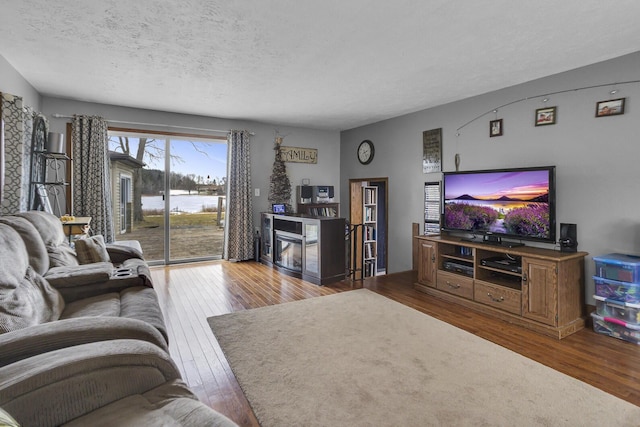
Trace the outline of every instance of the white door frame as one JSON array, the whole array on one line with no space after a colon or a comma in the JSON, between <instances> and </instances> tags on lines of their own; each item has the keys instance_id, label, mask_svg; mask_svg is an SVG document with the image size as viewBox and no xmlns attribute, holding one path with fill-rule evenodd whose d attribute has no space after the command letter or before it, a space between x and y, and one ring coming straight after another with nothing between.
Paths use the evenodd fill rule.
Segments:
<instances>
[{"instance_id":1,"label":"white door frame","mask_svg":"<svg viewBox=\"0 0 640 427\"><path fill-rule=\"evenodd\" d=\"M120 187L120 198L119 202L120 206L119 212L120 222L120 234L125 234L127 230L128 217L130 214L126 204L132 202L132 176L125 174L121 174L119 183Z\"/></svg>"}]
</instances>

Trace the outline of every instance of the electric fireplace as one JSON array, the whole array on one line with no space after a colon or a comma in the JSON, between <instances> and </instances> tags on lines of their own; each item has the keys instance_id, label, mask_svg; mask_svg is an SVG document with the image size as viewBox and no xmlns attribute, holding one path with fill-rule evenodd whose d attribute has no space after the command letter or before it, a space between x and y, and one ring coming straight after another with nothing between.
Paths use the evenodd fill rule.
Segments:
<instances>
[{"instance_id":1,"label":"electric fireplace","mask_svg":"<svg viewBox=\"0 0 640 427\"><path fill-rule=\"evenodd\" d=\"M303 243L302 236L277 230L275 231L275 264L283 268L296 272L302 272L303 263L302 260L302 253Z\"/></svg>"},{"instance_id":2,"label":"electric fireplace","mask_svg":"<svg viewBox=\"0 0 640 427\"><path fill-rule=\"evenodd\" d=\"M293 272L301 273L303 269L303 239L304 241L302 222L287 219L277 216L274 219L275 242L274 263L278 266Z\"/></svg>"},{"instance_id":3,"label":"electric fireplace","mask_svg":"<svg viewBox=\"0 0 640 427\"><path fill-rule=\"evenodd\" d=\"M318 285L323 285L344 279L346 274L345 218L315 217L304 215L282 215L271 213L262 213L262 225L261 252L260 261L285 274L305 280Z\"/></svg>"}]
</instances>

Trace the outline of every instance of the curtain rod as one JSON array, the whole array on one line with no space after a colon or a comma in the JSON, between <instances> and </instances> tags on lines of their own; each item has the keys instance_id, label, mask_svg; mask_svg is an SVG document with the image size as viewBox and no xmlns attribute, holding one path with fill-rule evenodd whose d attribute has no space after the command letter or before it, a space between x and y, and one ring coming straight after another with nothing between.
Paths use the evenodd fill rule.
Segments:
<instances>
[{"instance_id":1,"label":"curtain rod","mask_svg":"<svg viewBox=\"0 0 640 427\"><path fill-rule=\"evenodd\" d=\"M132 125L147 126L154 126L167 127L177 129L190 130L211 132L228 134L231 130L220 130L204 128L200 128L183 126L162 124L147 123L141 122L124 121L120 120L114 120L106 119L107 121L112 123ZM58 118L73 118L74 116L55 113L51 117ZM248 132L253 136L256 134L253 132Z\"/></svg>"},{"instance_id":2,"label":"curtain rod","mask_svg":"<svg viewBox=\"0 0 640 427\"><path fill-rule=\"evenodd\" d=\"M465 127L484 116L500 109L523 101L527 101L531 99L542 98L558 94L563 94L568 92L605 87L606 86L611 86L614 88L618 85L622 85L640 83L640 80L630 80L632 81L627 81L607 83L588 86L571 89L561 90L554 92L525 97L520 99L515 100L494 108L474 118L456 129L456 136L460 136L460 131ZM616 89L615 92L610 92L612 95L618 91Z\"/></svg>"}]
</instances>

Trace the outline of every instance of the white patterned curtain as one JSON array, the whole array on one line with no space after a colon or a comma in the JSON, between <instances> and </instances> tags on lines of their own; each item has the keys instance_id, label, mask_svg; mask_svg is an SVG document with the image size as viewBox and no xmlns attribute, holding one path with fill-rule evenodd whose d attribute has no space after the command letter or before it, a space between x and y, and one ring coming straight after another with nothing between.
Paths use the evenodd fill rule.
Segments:
<instances>
[{"instance_id":1,"label":"white patterned curtain","mask_svg":"<svg viewBox=\"0 0 640 427\"><path fill-rule=\"evenodd\" d=\"M231 131L228 136L229 152L228 203L225 224L227 229L225 240L224 259L238 261L248 260L254 258L253 231L253 216L251 186L250 153L250 133L246 131Z\"/></svg>"},{"instance_id":2,"label":"white patterned curtain","mask_svg":"<svg viewBox=\"0 0 640 427\"><path fill-rule=\"evenodd\" d=\"M73 214L77 216L91 216L91 227L93 234L103 235L106 242L113 242L115 238L113 224L110 171L109 167L107 122L104 118L95 116L85 116L75 115L72 120L73 180Z\"/></svg>"},{"instance_id":3,"label":"white patterned curtain","mask_svg":"<svg viewBox=\"0 0 640 427\"><path fill-rule=\"evenodd\" d=\"M28 209L30 176L31 169L30 164L32 132L34 113L33 108L24 105L21 97L5 93L0 93L1 111L5 126L5 175L3 196L0 213L5 214L12 214Z\"/></svg>"}]
</instances>

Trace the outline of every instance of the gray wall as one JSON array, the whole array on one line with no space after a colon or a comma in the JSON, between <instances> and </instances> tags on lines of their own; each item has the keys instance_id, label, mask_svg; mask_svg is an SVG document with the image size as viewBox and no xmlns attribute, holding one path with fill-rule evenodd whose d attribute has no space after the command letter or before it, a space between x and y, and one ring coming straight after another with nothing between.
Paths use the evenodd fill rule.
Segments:
<instances>
[{"instance_id":1,"label":"gray wall","mask_svg":"<svg viewBox=\"0 0 640 427\"><path fill-rule=\"evenodd\" d=\"M30 83L23 78L4 57L0 55L0 92L3 92L22 97L25 104L32 107L38 112L41 108L41 96Z\"/></svg>"},{"instance_id":2,"label":"gray wall","mask_svg":"<svg viewBox=\"0 0 640 427\"><path fill-rule=\"evenodd\" d=\"M411 222L423 223L423 182L441 180L441 174L422 174L422 131L437 128L443 128L443 171L454 171L454 154L459 153L461 157L460 170L556 165L558 234L560 223L577 223L579 250L590 252L586 264L586 299L592 304L594 267L591 257L613 252L640 254L640 142L638 138L640 87L638 83L613 85L574 91L578 88L640 79L640 52L501 90L350 130L341 132L341 190L343 206L347 206L349 194L348 180L352 178L389 177L389 273L411 269ZM558 106L558 120L557 125L534 127L535 110L546 106L539 95L566 90L570 92L548 96L547 106ZM626 97L625 115L600 118L594 118L596 101ZM362 167L357 161L356 148L363 139L371 139L375 145L375 158L371 164ZM530 99L499 109L497 117L504 119L504 136L489 138L489 121L497 118L492 109L522 98ZM486 112L484 116L462 129L456 138L456 129ZM615 87L619 92L612 96L609 92ZM551 248L555 245L536 245Z\"/></svg>"},{"instance_id":3,"label":"gray wall","mask_svg":"<svg viewBox=\"0 0 640 427\"><path fill-rule=\"evenodd\" d=\"M255 226L259 226L259 213L271 209L268 201L269 181L275 155L273 148L276 128L284 138L283 145L318 149L318 164L286 163L287 172L293 187L300 184L303 178L309 178L312 184L335 185L336 196L339 201L339 132L287 127L269 124L163 112L83 102L51 97L43 97L43 112L50 120L50 127L52 131L64 132L70 119L64 118L55 119L52 114L71 115L75 114L98 115L113 121L113 126L120 127L195 133L204 133L204 131L172 128L168 126L183 126L204 129L212 129L226 131L232 129L245 129L255 133L251 141L251 164L252 187L260 190L260 196L253 198L254 218ZM158 124L166 126L145 126L117 123L118 121ZM216 136L226 136L223 132Z\"/></svg>"},{"instance_id":4,"label":"gray wall","mask_svg":"<svg viewBox=\"0 0 640 427\"><path fill-rule=\"evenodd\" d=\"M293 187L300 184L303 178L309 178L314 185L331 185L335 187L337 201L340 197L339 180L339 132L281 126L274 124L261 123L163 112L83 102L54 97L42 96L4 58L0 55L0 91L23 97L26 104L43 113L50 119L50 131L65 132L68 119L54 119L53 114L71 115L76 114L99 115L112 120L160 124L162 126L139 126L113 123L120 127L199 133L200 132L173 128L168 126L178 126L218 130L245 129L253 132L251 154L252 161L251 172L253 189L260 189L260 196L253 198L255 224L259 226L259 213L270 208L268 200L269 183L274 157L273 147L276 128L284 139L283 145L318 149L318 164L286 163L287 171Z\"/></svg>"}]
</instances>

